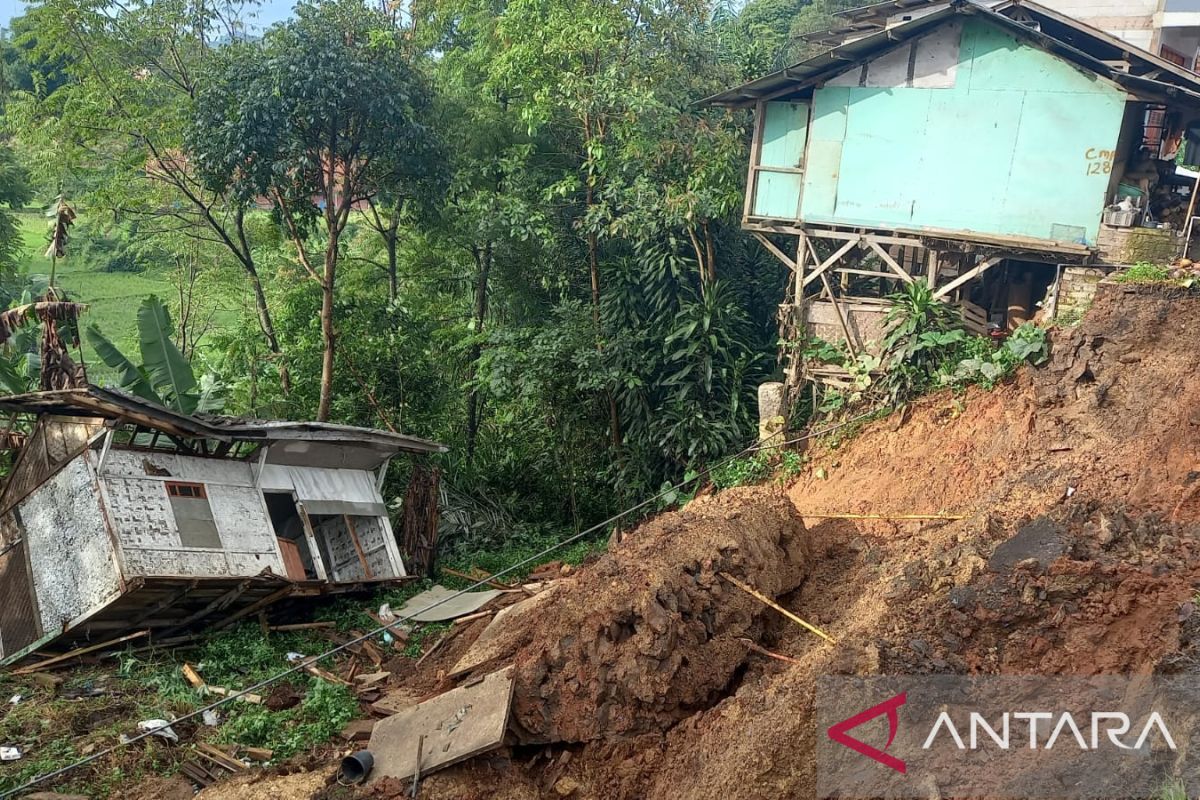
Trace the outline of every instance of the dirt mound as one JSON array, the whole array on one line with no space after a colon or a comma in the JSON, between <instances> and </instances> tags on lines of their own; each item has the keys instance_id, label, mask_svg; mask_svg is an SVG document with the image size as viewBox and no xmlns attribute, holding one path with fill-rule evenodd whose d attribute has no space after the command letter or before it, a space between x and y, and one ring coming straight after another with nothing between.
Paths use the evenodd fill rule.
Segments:
<instances>
[{"instance_id":1,"label":"dirt mound","mask_svg":"<svg viewBox=\"0 0 1200 800\"><path fill-rule=\"evenodd\" d=\"M813 695L822 674L1000 673L1087 674L1200 671L1200 496L1200 356L1193 331L1200 330L1200 299L1106 285L1080 327L1054 335L1051 362L991 392L942 393L864 429L848 443L813 448L809 469L787 492L799 512L884 513L958 512L961 520L917 522L823 520L804 533L784 498L765 490L723 492L656 521L575 577L506 645L520 670L515 715L527 744L430 776L421 794L431 800L487 796L487 786L504 785L516 797L678 800L808 797L815 793ZM714 576L721 569L738 575L837 637L832 646L757 604ZM795 660L790 664L745 651L742 637Z\"/></svg>"},{"instance_id":2,"label":"dirt mound","mask_svg":"<svg viewBox=\"0 0 1200 800\"><path fill-rule=\"evenodd\" d=\"M724 571L772 596L793 590L807 574L808 562L803 525L781 490L755 488L700 499L681 511L665 514L638 529L585 570L556 584L551 595L526 601L537 610L504 621L503 642L492 651L501 659L517 664L513 724L522 742L575 742L662 730L722 697L750 655L740 638L759 639L765 607L718 576Z\"/></svg>"}]
</instances>

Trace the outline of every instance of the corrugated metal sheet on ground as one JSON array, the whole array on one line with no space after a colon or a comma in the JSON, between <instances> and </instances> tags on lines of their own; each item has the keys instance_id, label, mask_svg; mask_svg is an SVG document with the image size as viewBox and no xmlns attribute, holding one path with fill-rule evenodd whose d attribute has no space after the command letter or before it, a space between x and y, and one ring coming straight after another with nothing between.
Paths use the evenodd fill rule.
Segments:
<instances>
[{"instance_id":1,"label":"corrugated metal sheet on ground","mask_svg":"<svg viewBox=\"0 0 1200 800\"><path fill-rule=\"evenodd\" d=\"M481 608L488 602L501 594L500 590L491 590L479 592L468 592L454 597L457 592L435 584L432 588L413 597L401 609L393 609L398 617L418 622L435 622L449 620L475 612ZM436 607L423 610L437 603Z\"/></svg>"}]
</instances>

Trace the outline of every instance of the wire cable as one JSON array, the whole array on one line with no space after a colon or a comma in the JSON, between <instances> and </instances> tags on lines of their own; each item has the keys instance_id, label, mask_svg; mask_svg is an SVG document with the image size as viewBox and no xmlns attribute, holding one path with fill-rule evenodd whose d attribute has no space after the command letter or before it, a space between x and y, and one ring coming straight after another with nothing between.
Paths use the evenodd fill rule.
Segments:
<instances>
[{"instance_id":1,"label":"wire cable","mask_svg":"<svg viewBox=\"0 0 1200 800\"><path fill-rule=\"evenodd\" d=\"M859 416L795 438L777 442L769 440L752 444L735 454L704 468L693 475L649 498L513 564L429 605L315 656L310 657L281 672L237 692L225 696L211 704L172 720L172 725L199 717L241 697L255 692L374 637L404 622L485 585L490 581L515 571L596 532L682 488L730 462L760 450L777 448L822 436L841 428L873 416L873 411ZM4 800L111 754L126 746L155 735L158 728L127 738L104 750L95 753L69 765L35 777L19 787L0 794L0 800Z\"/></svg>"}]
</instances>

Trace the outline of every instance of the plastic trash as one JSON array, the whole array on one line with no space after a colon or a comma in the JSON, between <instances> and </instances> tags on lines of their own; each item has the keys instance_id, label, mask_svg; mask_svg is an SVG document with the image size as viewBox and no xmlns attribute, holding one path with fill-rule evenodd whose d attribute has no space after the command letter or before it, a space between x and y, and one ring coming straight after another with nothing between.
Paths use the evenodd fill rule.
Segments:
<instances>
[{"instance_id":1,"label":"plastic trash","mask_svg":"<svg viewBox=\"0 0 1200 800\"><path fill-rule=\"evenodd\" d=\"M138 730L143 733L150 733L161 737L173 742L179 742L178 734L172 729L169 721L162 719L152 719L142 721L138 723Z\"/></svg>"},{"instance_id":2,"label":"plastic trash","mask_svg":"<svg viewBox=\"0 0 1200 800\"><path fill-rule=\"evenodd\" d=\"M23 697L21 694L14 694L9 701L10 705L16 706L22 701Z\"/></svg>"},{"instance_id":3,"label":"plastic trash","mask_svg":"<svg viewBox=\"0 0 1200 800\"><path fill-rule=\"evenodd\" d=\"M389 603L384 603L379 607L378 615L381 621L385 624L389 624L395 621L396 617L394 613L391 609Z\"/></svg>"},{"instance_id":4,"label":"plastic trash","mask_svg":"<svg viewBox=\"0 0 1200 800\"><path fill-rule=\"evenodd\" d=\"M215 710L210 709L203 711L202 718L203 724L210 727L217 727L220 723L220 715Z\"/></svg>"},{"instance_id":5,"label":"plastic trash","mask_svg":"<svg viewBox=\"0 0 1200 800\"><path fill-rule=\"evenodd\" d=\"M294 651L292 652L288 652L285 657L288 662L294 664L303 660L307 657L303 654Z\"/></svg>"},{"instance_id":6,"label":"plastic trash","mask_svg":"<svg viewBox=\"0 0 1200 800\"><path fill-rule=\"evenodd\" d=\"M22 758L22 753L19 747L13 746L0 746L0 761L14 761Z\"/></svg>"}]
</instances>

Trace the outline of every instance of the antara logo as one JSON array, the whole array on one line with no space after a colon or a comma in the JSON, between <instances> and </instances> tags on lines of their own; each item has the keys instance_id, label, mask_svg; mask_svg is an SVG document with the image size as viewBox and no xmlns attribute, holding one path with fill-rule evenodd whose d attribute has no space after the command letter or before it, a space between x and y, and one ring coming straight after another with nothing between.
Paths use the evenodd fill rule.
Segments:
<instances>
[{"instance_id":1,"label":"antara logo","mask_svg":"<svg viewBox=\"0 0 1200 800\"><path fill-rule=\"evenodd\" d=\"M904 761L884 752L893 742L898 732L899 726L898 708L906 703L906 691L901 693L838 723L827 729L830 739L901 773L906 773L906 765ZM888 715L889 733L887 742L881 750L848 735L848 731L884 714Z\"/></svg>"}]
</instances>

